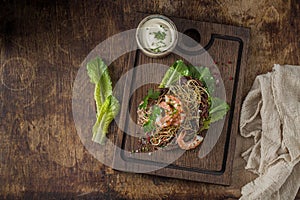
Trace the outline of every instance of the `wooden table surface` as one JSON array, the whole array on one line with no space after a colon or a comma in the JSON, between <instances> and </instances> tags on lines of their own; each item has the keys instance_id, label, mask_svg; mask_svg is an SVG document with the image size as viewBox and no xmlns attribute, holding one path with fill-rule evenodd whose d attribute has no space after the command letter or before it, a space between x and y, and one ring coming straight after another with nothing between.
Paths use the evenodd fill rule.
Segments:
<instances>
[{"instance_id":1,"label":"wooden table surface","mask_svg":"<svg viewBox=\"0 0 300 200\"><path fill-rule=\"evenodd\" d=\"M195 20L220 23L251 28L251 35L247 69L244 81L243 98L245 97L257 75L270 71L274 63L285 64L300 64L300 3L296 0L283 1L279 0L226 0L176 1L172 0L126 1L48 1L37 0L26 3L21 1L0 1L0 8L0 111L0 198L36 198L133 199L237 199L240 195L240 188L256 176L244 170L245 163L239 155L253 142L237 136L237 140L231 186L224 186L115 171L103 165L89 154L80 141L75 128L72 115L72 85L80 65L86 56L96 45L110 36L125 31L131 14L138 11L161 14ZM116 82L116 75L111 78ZM300 198L300 191L296 198Z\"/></svg>"}]
</instances>

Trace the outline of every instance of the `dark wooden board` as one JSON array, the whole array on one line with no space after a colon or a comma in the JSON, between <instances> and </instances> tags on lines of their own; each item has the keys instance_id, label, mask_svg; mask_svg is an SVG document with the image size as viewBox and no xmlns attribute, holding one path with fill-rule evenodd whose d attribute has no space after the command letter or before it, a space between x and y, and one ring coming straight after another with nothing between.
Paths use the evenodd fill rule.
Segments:
<instances>
[{"instance_id":1,"label":"dark wooden board","mask_svg":"<svg viewBox=\"0 0 300 200\"><path fill-rule=\"evenodd\" d=\"M219 69L226 90L227 102L231 108L227 114L222 132L216 144L208 155L201 159L197 157L199 149L185 152L181 157L171 164L161 169L148 173L156 175L171 177L218 184L229 185L230 181L235 145L235 140L238 130L239 115L241 104L241 99L242 85L246 63L249 38L249 29L245 28L204 22L194 21L185 19L170 17L176 25L179 32L189 35L200 41L201 46L206 50L215 62ZM155 165L159 166L160 162L152 158L138 155L133 157L129 152L137 148L136 146L138 138L124 133L121 129L118 132L117 145L126 151L115 151L115 159L118 163L123 162L124 166L129 163L138 169L151 165ZM150 58L146 56L138 49L136 52L129 55L134 56L135 63L131 66L128 66L129 69L143 64L152 63L157 63L169 66L178 59L182 58L182 55L177 55L173 53L165 58L157 59ZM124 94L134 93L130 99L129 107L132 118L136 121L136 109L143 96L147 94L147 90L156 86L149 84L133 92L130 87L125 87ZM131 85L138 81L151 79L154 74L141 74L137 71L131 78ZM174 152L168 152L164 151L162 163L168 163L172 157ZM147 14L137 12L134 22L135 27ZM197 49L196 51L183 53L192 57L197 54L201 54L201 50ZM136 130L128 126L125 132ZM200 38L195 37L194 31L200 33ZM121 119L127 124L129 119ZM162 76L160 73L156 76ZM195 63L199 65L203 63Z\"/></svg>"},{"instance_id":2,"label":"dark wooden board","mask_svg":"<svg viewBox=\"0 0 300 200\"><path fill-rule=\"evenodd\" d=\"M244 72L243 98L247 94L256 76L271 71L274 63L300 65L300 42L299 38L300 28L300 4L298 0L284 1L242 1L214 1L210 0L192 1L151 0L145 1L122 0L118 1L60 1L39 0L35 1L1 1L0 12L0 66L1 70L0 97L1 122L0 131L0 199L164 199L239 199L241 195L241 187L257 177L245 168L246 163L240 156L253 143L253 139L247 139L237 136L231 185L226 186L148 175L120 172L105 166L90 154L79 139L72 116L72 87L80 64L89 52L99 43L115 34L135 27L129 19L137 11L175 16L190 19L242 26L251 28L247 67ZM114 73L110 73L114 84L127 69L128 56L124 56L110 66ZM108 136L115 136L116 132L113 128ZM24 90L9 90L6 86ZM23 67L19 61L28 60ZM300 190L295 198L300 199ZM5 66L13 66L3 70ZM30 62L30 67L26 68Z\"/></svg>"}]
</instances>

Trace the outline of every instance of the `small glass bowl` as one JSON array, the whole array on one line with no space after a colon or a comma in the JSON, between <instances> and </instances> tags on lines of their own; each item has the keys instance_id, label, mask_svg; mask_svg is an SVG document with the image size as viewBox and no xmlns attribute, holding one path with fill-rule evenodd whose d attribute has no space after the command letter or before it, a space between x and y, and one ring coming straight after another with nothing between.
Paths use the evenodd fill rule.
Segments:
<instances>
[{"instance_id":1,"label":"small glass bowl","mask_svg":"<svg viewBox=\"0 0 300 200\"><path fill-rule=\"evenodd\" d=\"M173 51L177 44L178 38L178 34L177 29L174 23L168 18L162 15L150 15L143 19L139 24L136 31L136 39L138 46L144 54L150 57L155 58L163 57L169 55Z\"/></svg>"}]
</instances>

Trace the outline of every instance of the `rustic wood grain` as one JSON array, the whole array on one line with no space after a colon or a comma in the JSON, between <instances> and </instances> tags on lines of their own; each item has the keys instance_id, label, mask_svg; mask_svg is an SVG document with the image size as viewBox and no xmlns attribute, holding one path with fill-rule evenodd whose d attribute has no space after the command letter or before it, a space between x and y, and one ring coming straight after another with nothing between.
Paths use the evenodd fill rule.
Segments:
<instances>
[{"instance_id":1,"label":"rustic wood grain","mask_svg":"<svg viewBox=\"0 0 300 200\"><path fill-rule=\"evenodd\" d=\"M172 0L129 1L46 1L37 0L33 1L0 1L0 66L1 72L0 97L0 198L65 198L104 199L237 199L240 195L240 188L256 176L244 170L245 163L239 155L253 142L237 136L236 146L232 177L232 184L228 187L160 177L114 171L102 165L87 152L77 136L72 117L71 103L72 99L72 85L81 62L96 45L108 37L125 30L130 23L130 15L137 11L161 14L195 20L242 26L251 28L251 36L247 67L242 98L247 94L256 76L271 70L274 63L285 64L300 64L300 44L299 37L300 5L298 0L257 0L249 1L227 0L176 1ZM122 65L128 61L121 58L111 66L122 74ZM117 80L117 76L112 75L113 82ZM300 199L299 191L296 198Z\"/></svg>"}]
</instances>

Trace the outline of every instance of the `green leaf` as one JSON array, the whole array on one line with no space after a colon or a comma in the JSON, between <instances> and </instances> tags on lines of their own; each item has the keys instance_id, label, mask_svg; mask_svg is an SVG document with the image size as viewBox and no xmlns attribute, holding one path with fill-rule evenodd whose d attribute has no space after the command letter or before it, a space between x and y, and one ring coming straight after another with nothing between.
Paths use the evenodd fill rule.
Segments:
<instances>
[{"instance_id":1,"label":"green leaf","mask_svg":"<svg viewBox=\"0 0 300 200\"><path fill-rule=\"evenodd\" d=\"M108 72L108 68L101 58L98 57L87 63L87 72L90 79L91 83L95 84L94 97L96 103L97 113L97 119L95 124L92 129L93 135L92 140L100 144L105 144L106 134L108 130L109 125L117 114L118 114L120 105L118 101L112 94L112 83Z\"/></svg>"},{"instance_id":2,"label":"green leaf","mask_svg":"<svg viewBox=\"0 0 300 200\"><path fill-rule=\"evenodd\" d=\"M160 94L160 92L158 91L154 91L153 89L149 89L148 92L148 93L143 99L143 103L139 105L139 108L144 108L145 110L148 104L148 100L150 99L154 99L154 100L158 99L158 98Z\"/></svg>"},{"instance_id":3,"label":"green leaf","mask_svg":"<svg viewBox=\"0 0 300 200\"><path fill-rule=\"evenodd\" d=\"M210 106L209 111L209 117L203 121L203 126L200 130L204 130L209 128L211 123L215 122L223 118L226 114L229 109L229 105L221 99L210 96L214 93L215 85L215 80L210 71L209 68L201 66L186 66L182 60L178 60L170 67L163 78L159 88L166 88L175 83L183 76L189 76L202 82L207 90L209 95L208 97Z\"/></svg>"},{"instance_id":4,"label":"green leaf","mask_svg":"<svg viewBox=\"0 0 300 200\"><path fill-rule=\"evenodd\" d=\"M186 66L182 60L177 60L167 71L164 76L160 85L159 88L167 88L171 85L178 81L182 76L187 76L189 72L189 70L187 66Z\"/></svg>"},{"instance_id":5,"label":"green leaf","mask_svg":"<svg viewBox=\"0 0 300 200\"><path fill-rule=\"evenodd\" d=\"M161 110L159 106L155 105L152 107L152 112L150 116L150 120L154 120L152 121L156 120L157 117L161 114Z\"/></svg>"},{"instance_id":6,"label":"green leaf","mask_svg":"<svg viewBox=\"0 0 300 200\"><path fill-rule=\"evenodd\" d=\"M211 123L210 119L205 120L203 122L203 126L201 128L200 132L204 130L209 129Z\"/></svg>"},{"instance_id":7,"label":"green leaf","mask_svg":"<svg viewBox=\"0 0 300 200\"><path fill-rule=\"evenodd\" d=\"M87 65L87 72L90 78L90 81L96 85L95 87L95 91L94 95L96 103L97 109L97 114L100 110L100 108L103 103L108 96L112 95L112 83L107 69L108 69L103 60L97 57L93 60L89 61Z\"/></svg>"},{"instance_id":8,"label":"green leaf","mask_svg":"<svg viewBox=\"0 0 300 200\"><path fill-rule=\"evenodd\" d=\"M199 66L201 67L189 65L191 66L186 66L182 60L177 60L168 70L163 78L159 88L167 88L171 85L175 83L183 76L190 76L195 79L198 79L204 83L210 95L214 92L215 85L215 81L214 78L210 72L209 68L201 66Z\"/></svg>"},{"instance_id":9,"label":"green leaf","mask_svg":"<svg viewBox=\"0 0 300 200\"><path fill-rule=\"evenodd\" d=\"M144 131L145 132L149 132L155 129L155 123L158 116L160 116L162 111L161 110L159 106L155 105L153 107L152 105L151 115L149 117L149 121L146 122L143 127Z\"/></svg>"},{"instance_id":10,"label":"green leaf","mask_svg":"<svg viewBox=\"0 0 300 200\"><path fill-rule=\"evenodd\" d=\"M210 72L209 68L201 66L200 67L196 66L188 66L189 70L188 76L191 76L192 78L200 80L206 87L210 95L211 94L214 92L215 84L215 80L211 73Z\"/></svg>"},{"instance_id":11,"label":"green leaf","mask_svg":"<svg viewBox=\"0 0 300 200\"><path fill-rule=\"evenodd\" d=\"M211 100L211 106L209 110L210 120L211 123L215 122L223 118L226 114L230 107L229 106L225 101L221 99L216 97L212 97Z\"/></svg>"},{"instance_id":12,"label":"green leaf","mask_svg":"<svg viewBox=\"0 0 300 200\"><path fill-rule=\"evenodd\" d=\"M155 127L153 123L151 123L153 122L149 120L149 121L144 124L143 129L145 133L149 132L155 129Z\"/></svg>"},{"instance_id":13,"label":"green leaf","mask_svg":"<svg viewBox=\"0 0 300 200\"><path fill-rule=\"evenodd\" d=\"M108 131L109 126L112 121L118 113L120 108L119 102L118 101L114 96L110 95L105 101L101 107L97 120L94 126L93 127L93 137L92 139L93 141L103 145L104 144L105 144L106 135Z\"/></svg>"},{"instance_id":14,"label":"green leaf","mask_svg":"<svg viewBox=\"0 0 300 200\"><path fill-rule=\"evenodd\" d=\"M225 101L219 98L215 97L212 97L210 98L211 104L209 111L209 117L203 121L203 126L200 131L207 129L209 129L211 123L215 122L219 120L223 119L223 118L226 114L230 107L229 106Z\"/></svg>"},{"instance_id":15,"label":"green leaf","mask_svg":"<svg viewBox=\"0 0 300 200\"><path fill-rule=\"evenodd\" d=\"M154 37L159 40L164 40L166 36L166 33L164 32L159 31L157 32L153 32L155 36Z\"/></svg>"}]
</instances>

